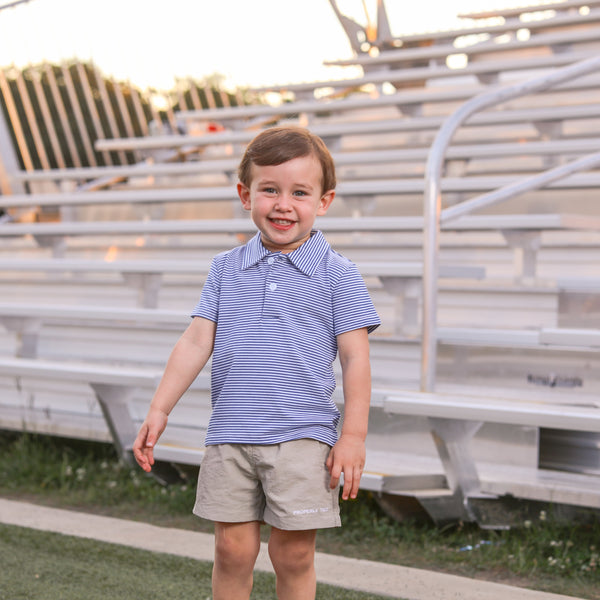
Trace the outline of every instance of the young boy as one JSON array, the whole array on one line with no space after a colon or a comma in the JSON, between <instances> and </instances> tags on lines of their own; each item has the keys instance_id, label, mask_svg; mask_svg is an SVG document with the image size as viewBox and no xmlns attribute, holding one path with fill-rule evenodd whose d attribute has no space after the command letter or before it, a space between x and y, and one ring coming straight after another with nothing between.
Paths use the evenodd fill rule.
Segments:
<instances>
[{"instance_id":1,"label":"young boy","mask_svg":"<svg viewBox=\"0 0 600 600\"><path fill-rule=\"evenodd\" d=\"M356 498L364 462L371 385L368 335L380 322L356 265L333 251L320 232L313 229L316 216L325 215L334 198L336 181L333 160L321 139L303 129L286 127L263 130L248 146L239 167L238 195L259 231L247 244L215 256L191 323L174 348L133 448L136 460L146 472L154 463L153 448L166 426L169 413L212 355L212 413L206 436L206 450L200 470L194 514L215 521L215 557L213 571L213 600L249 600L254 566L260 547L260 526L263 521L271 526L269 553L276 574L278 600L314 600L316 587L314 564L316 529L340 526L338 498L340 477L344 476L342 499ZM338 352L342 369L345 419L338 440L337 427L340 415L332 399L335 383L332 364Z\"/></svg>"}]
</instances>

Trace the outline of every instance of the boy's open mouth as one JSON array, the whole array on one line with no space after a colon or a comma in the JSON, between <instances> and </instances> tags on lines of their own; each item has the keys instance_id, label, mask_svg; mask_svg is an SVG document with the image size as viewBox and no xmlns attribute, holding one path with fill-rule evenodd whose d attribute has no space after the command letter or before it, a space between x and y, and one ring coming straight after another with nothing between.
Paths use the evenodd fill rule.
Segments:
<instances>
[{"instance_id":1,"label":"boy's open mouth","mask_svg":"<svg viewBox=\"0 0 600 600\"><path fill-rule=\"evenodd\" d=\"M294 221L285 219L270 219L270 221L274 226L278 228L285 229L291 227L294 223Z\"/></svg>"}]
</instances>

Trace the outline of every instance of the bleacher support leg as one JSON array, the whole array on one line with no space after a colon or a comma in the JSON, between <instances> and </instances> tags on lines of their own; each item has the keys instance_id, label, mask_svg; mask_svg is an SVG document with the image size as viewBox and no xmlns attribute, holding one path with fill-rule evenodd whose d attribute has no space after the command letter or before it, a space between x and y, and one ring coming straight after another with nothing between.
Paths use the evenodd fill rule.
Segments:
<instances>
[{"instance_id":1,"label":"bleacher support leg","mask_svg":"<svg viewBox=\"0 0 600 600\"><path fill-rule=\"evenodd\" d=\"M476 466L469 447L471 439L481 426L481 422L452 419L429 418L432 435L444 468L449 487L454 497L460 502L449 504L448 510L458 510L462 514L446 515L449 520L455 518L470 521L476 520L469 508L468 500L469 496L480 493L480 482Z\"/></svg>"},{"instance_id":2,"label":"bleacher support leg","mask_svg":"<svg viewBox=\"0 0 600 600\"><path fill-rule=\"evenodd\" d=\"M91 386L97 398L119 456L129 464L133 466L135 462L131 450L137 434L137 430L128 408L128 401L135 391L135 387L110 384L91 383Z\"/></svg>"},{"instance_id":3,"label":"bleacher support leg","mask_svg":"<svg viewBox=\"0 0 600 600\"><path fill-rule=\"evenodd\" d=\"M537 264L537 254L541 245L541 237L540 232L534 231L517 231L503 230L502 233L509 246L515 251L515 271L517 280L532 279L536 278Z\"/></svg>"},{"instance_id":4,"label":"bleacher support leg","mask_svg":"<svg viewBox=\"0 0 600 600\"><path fill-rule=\"evenodd\" d=\"M31 318L7 317L1 317L0 322L7 330L16 332L17 340L16 356L24 358L37 358L37 353L40 328L42 323L40 319Z\"/></svg>"}]
</instances>

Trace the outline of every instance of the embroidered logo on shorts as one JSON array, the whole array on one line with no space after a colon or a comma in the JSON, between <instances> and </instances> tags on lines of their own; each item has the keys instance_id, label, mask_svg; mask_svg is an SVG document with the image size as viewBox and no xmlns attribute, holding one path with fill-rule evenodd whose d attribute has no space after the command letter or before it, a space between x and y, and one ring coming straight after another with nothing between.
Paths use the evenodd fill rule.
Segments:
<instances>
[{"instance_id":1,"label":"embroidered logo on shorts","mask_svg":"<svg viewBox=\"0 0 600 600\"><path fill-rule=\"evenodd\" d=\"M320 508L309 508L297 510L292 511L294 516L312 514L325 513L329 512L330 509L327 507L324 508L322 507Z\"/></svg>"}]
</instances>

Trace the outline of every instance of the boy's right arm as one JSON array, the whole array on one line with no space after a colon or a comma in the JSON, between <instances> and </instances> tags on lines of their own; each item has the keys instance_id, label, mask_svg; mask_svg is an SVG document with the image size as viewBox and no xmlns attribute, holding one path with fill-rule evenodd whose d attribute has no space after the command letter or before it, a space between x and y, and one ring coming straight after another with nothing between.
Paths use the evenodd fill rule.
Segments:
<instances>
[{"instance_id":1,"label":"boy's right arm","mask_svg":"<svg viewBox=\"0 0 600 600\"><path fill-rule=\"evenodd\" d=\"M149 472L154 463L153 448L167 425L168 416L178 401L193 382L207 362L213 349L216 326L215 322L199 317L195 317L175 345L169 358L163 375L152 400L147 416L139 431L133 446L134 457L144 471Z\"/></svg>"}]
</instances>

